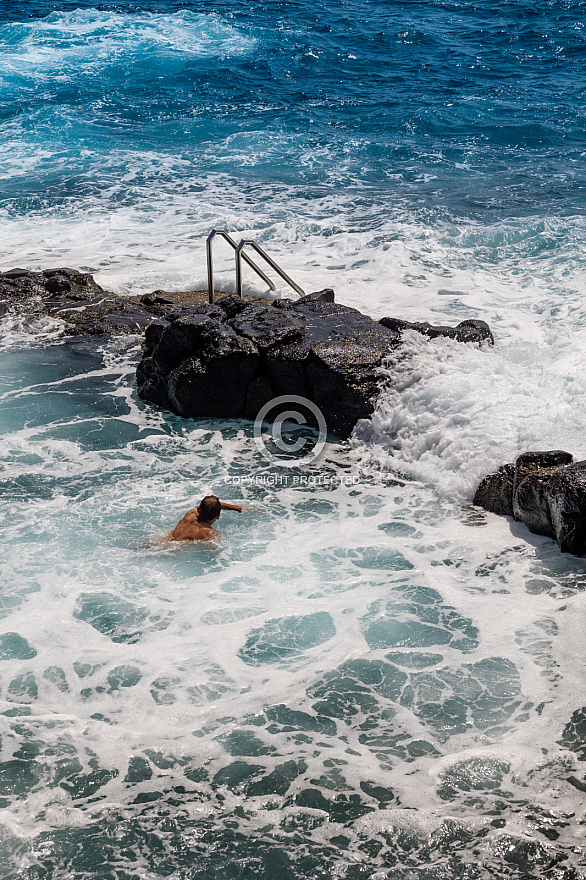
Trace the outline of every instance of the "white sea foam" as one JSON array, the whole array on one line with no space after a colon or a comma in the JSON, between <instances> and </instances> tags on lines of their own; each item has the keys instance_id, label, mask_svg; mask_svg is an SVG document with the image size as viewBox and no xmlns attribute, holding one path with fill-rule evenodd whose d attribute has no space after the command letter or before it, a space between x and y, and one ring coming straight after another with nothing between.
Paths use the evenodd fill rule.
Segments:
<instances>
[{"instance_id":1,"label":"white sea foam","mask_svg":"<svg viewBox=\"0 0 586 880\"><path fill-rule=\"evenodd\" d=\"M13 313L8 313L2 320L0 328L0 351L9 351L17 349L38 347L39 343L55 343L62 339L65 325L62 320L48 317Z\"/></svg>"},{"instance_id":2,"label":"white sea foam","mask_svg":"<svg viewBox=\"0 0 586 880\"><path fill-rule=\"evenodd\" d=\"M129 197L116 206L119 185L107 180L100 196L68 202L58 209L40 206L23 217L5 209L3 213L4 231L0 260L6 267L20 263L35 268L59 261L91 268L107 286L144 293L155 283L170 286L202 283L205 278L205 238L212 226L228 228L233 234L257 238L307 290L332 285L341 300L380 317L391 309L412 320L475 317L487 319L499 334L532 341L572 320L573 325L584 321L584 309L578 292L586 274L586 261L575 257L576 247L584 232L583 220L508 222L479 229L476 225L435 228L393 209L373 233L369 206L356 205L351 197L329 194L308 201L304 190L279 185L263 186L218 174L199 176L191 158L180 160L190 180L177 179L177 161L162 154L144 154L131 161L128 153L111 156L112 169L127 167ZM218 250L220 280L233 283L233 258L227 248L223 266L221 246ZM542 240L557 238L563 241L555 251L545 248ZM527 251L543 249L528 260ZM253 276L249 283L258 290Z\"/></svg>"},{"instance_id":3,"label":"white sea foam","mask_svg":"<svg viewBox=\"0 0 586 880\"><path fill-rule=\"evenodd\" d=\"M559 365L557 349L547 344L517 342L479 349L448 340L428 340L409 330L400 356L389 361L384 373L388 384L372 419L360 424L355 431L356 441L367 441L390 451L396 465L406 472L433 485L448 496L471 500L477 485L484 475L528 450L566 448L579 459L585 456L584 435L586 418L584 381L577 369L584 356L580 348L580 332L576 331L571 342L572 356L563 351ZM571 364L572 374L568 376L563 369Z\"/></svg>"},{"instance_id":4,"label":"white sea foam","mask_svg":"<svg viewBox=\"0 0 586 880\"><path fill-rule=\"evenodd\" d=\"M445 340L428 340L406 333L408 358L388 365L389 384L370 423L358 427L355 438L391 452L399 466L448 495L470 499L482 474L529 448L566 448L579 458L584 454L582 437L585 422L582 335L586 316L579 290L586 274L586 262L570 257L583 230L581 220L499 224L499 228L438 230L395 216L373 233L361 229L361 209L339 200L335 225L331 221L334 205L330 196L309 204L296 210L296 194L277 187L273 192L272 223L259 214L256 188L237 194L234 180L212 176L197 197L198 215L191 213L195 197L185 188L170 201L170 193L160 193L146 214L140 205L121 207L113 214L97 201L94 209L54 217L43 211L24 220L6 215L1 258L7 268L17 264L35 268L67 264L93 272L104 287L139 294L156 289L206 288L204 239L211 226L226 227L233 233L256 238L307 291L334 286L338 300L378 317L384 314L451 324L470 317L488 320L496 339L495 349L478 349ZM216 287L234 290L233 256L219 239L215 244ZM538 251L543 237L560 238L564 243L552 255L547 248L528 261L526 251ZM245 290L260 293L264 285L245 269ZM281 284L280 295L293 295ZM60 330L51 324L50 334Z\"/></svg>"},{"instance_id":5,"label":"white sea foam","mask_svg":"<svg viewBox=\"0 0 586 880\"><path fill-rule=\"evenodd\" d=\"M152 66L156 58L186 60L190 58L207 58L251 53L257 42L215 14L198 14L183 10L169 15L146 13L139 15L89 9L79 9L71 12L55 12L43 19L0 26L0 44L3 48L0 65L0 74L6 82L29 78L38 85L47 82L63 81L81 74L103 74L105 67L129 62L129 58L149 58ZM20 80L17 87L22 88L24 83Z\"/></svg>"},{"instance_id":6,"label":"white sea foam","mask_svg":"<svg viewBox=\"0 0 586 880\"><path fill-rule=\"evenodd\" d=\"M571 810L578 792L560 783L560 774L572 772L571 758L564 767L540 766L534 743L557 755L560 727L574 712L579 675L574 662L581 597L571 586L581 561L566 562L556 575L552 542L538 537L533 546L497 517L466 523L458 500L416 482L392 485L372 478L369 446L330 447L322 467L355 471L361 477L355 485L316 490L287 487L235 487L227 477L267 467L254 450L246 424L189 423L141 405L128 390L136 344L122 341L95 358L90 349L61 347L28 362L29 378L13 385L0 402L6 423L1 478L7 490L1 523L6 542L1 574L12 603L0 629L25 637L37 656L3 661L3 710L26 707L28 699L7 689L18 676L33 674L39 691L26 724L32 738L58 754L67 746L83 758L89 748L101 766L118 771L101 790L109 805L122 804L132 813L125 777L130 759L152 749L168 757L139 791L162 791L185 782L182 766L207 767L213 775L234 760L259 762L270 772L285 761L305 761L307 779L327 779L328 765L340 768L352 792L366 779L391 787L407 809L382 811L360 822L350 836L411 828L418 839L439 832L452 813L435 791L446 775L479 759L512 764L505 784L524 798L538 791L541 804ZM399 734L433 743L441 754L421 756L416 764L386 758L379 746L368 747L368 712L337 723L344 740L323 732L307 744L253 723L269 706L280 705L311 713L317 697L307 692L350 660L384 661L385 651L364 642L369 623L384 618L385 603L407 584L437 590L445 607L454 609L480 629L479 648L471 655L446 645L430 648L442 655L429 666L466 675L467 665L496 656L516 665L525 705L545 707L500 733L460 732L444 744L417 711L377 697L390 712L379 733L383 737ZM222 514L223 541L216 547L148 547L208 489L227 497L243 494L253 504L247 514ZM277 663L249 663L243 650L253 634L280 620L328 613L336 632L319 644ZM69 795L60 788L40 787L11 808L10 823L21 838L43 828L75 827ZM91 601L114 602L103 614L137 610L139 639L114 642L87 610ZM276 799L253 795L245 800L250 833L291 820L297 808L276 808ZM226 743L245 730L270 749L256 759L227 754ZM22 720L0 716L6 757L18 749ZM431 365L458 359L454 343L432 343ZM326 845L335 833L336 823L315 831L314 840ZM465 348L471 364L500 354ZM239 804L241 795L222 787L226 810ZM103 808L86 804L83 821L92 822ZM413 568L392 568L396 552ZM413 340L408 341L415 359L423 352ZM122 669L135 676L121 687ZM40 413L36 426L24 413Z\"/></svg>"}]
</instances>

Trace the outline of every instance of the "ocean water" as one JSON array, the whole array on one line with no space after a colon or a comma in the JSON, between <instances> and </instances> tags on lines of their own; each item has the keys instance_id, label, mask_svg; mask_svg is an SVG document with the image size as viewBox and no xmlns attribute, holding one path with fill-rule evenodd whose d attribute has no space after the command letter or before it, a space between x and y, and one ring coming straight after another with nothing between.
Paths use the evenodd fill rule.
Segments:
<instances>
[{"instance_id":1,"label":"ocean water","mask_svg":"<svg viewBox=\"0 0 586 880\"><path fill-rule=\"evenodd\" d=\"M205 287L205 238L213 226L258 241L306 291L333 286L338 300L371 314L454 324L469 317L489 321L497 343L488 350L405 334L405 357L386 363L377 411L345 443L331 437L318 461L285 471L259 454L247 421L186 421L139 401L133 384L141 339L67 340L60 322L9 316L0 324L0 877L12 880L250 880L534 880L582 880L586 875L585 563L519 525L472 507L475 486L484 474L530 449L562 448L586 459L586 216L586 12L576 0L489 3L484 0L335 0L95 3L4 0L0 10L0 269L69 266L91 272L104 287L128 294ZM223 513L218 545L160 546L157 539L208 491L244 504L244 513ZM233 261L220 240L215 251L216 287L234 290ZM245 270L245 290L266 296L261 282Z\"/></svg>"}]
</instances>

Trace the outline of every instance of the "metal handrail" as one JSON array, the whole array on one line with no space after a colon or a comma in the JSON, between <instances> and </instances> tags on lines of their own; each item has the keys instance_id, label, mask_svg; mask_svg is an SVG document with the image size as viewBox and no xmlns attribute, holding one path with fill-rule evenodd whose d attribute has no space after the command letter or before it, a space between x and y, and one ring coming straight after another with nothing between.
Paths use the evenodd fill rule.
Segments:
<instances>
[{"instance_id":1,"label":"metal handrail","mask_svg":"<svg viewBox=\"0 0 586 880\"><path fill-rule=\"evenodd\" d=\"M278 266L254 240L248 240L242 239L238 245L235 252L236 262L236 293L242 298L242 276L241 257L250 264L248 257L243 252L243 248L247 246L254 248L257 252L277 273L290 286L301 296L305 295L303 290ZM275 289L273 285L272 289Z\"/></svg>"},{"instance_id":2,"label":"metal handrail","mask_svg":"<svg viewBox=\"0 0 586 880\"><path fill-rule=\"evenodd\" d=\"M236 243L226 231L213 228L206 241L207 268L208 284L208 293L209 303L213 305L214 299L213 269L212 246L212 242L216 235L222 236L231 246L236 252L238 247ZM258 267L253 262L245 253L243 257L247 263L267 284L271 290L275 291L275 285L267 275ZM237 267L239 261L237 257ZM240 290L240 297L242 295Z\"/></svg>"}]
</instances>

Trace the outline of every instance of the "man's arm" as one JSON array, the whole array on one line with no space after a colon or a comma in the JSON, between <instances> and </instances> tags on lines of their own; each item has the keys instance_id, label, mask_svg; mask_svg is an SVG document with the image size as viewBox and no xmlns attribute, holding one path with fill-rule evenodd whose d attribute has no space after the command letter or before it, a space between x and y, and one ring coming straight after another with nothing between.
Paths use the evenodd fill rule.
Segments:
<instances>
[{"instance_id":1,"label":"man's arm","mask_svg":"<svg viewBox=\"0 0 586 880\"><path fill-rule=\"evenodd\" d=\"M241 506L228 503L224 502L220 502L222 511L223 510L231 510L233 511L242 512L242 508Z\"/></svg>"}]
</instances>

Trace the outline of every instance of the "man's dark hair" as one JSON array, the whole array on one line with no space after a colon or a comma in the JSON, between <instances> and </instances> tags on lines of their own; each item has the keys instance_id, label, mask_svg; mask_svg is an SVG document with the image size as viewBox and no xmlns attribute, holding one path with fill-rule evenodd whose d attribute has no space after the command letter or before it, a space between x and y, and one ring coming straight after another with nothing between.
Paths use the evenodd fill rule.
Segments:
<instances>
[{"instance_id":1,"label":"man's dark hair","mask_svg":"<svg viewBox=\"0 0 586 880\"><path fill-rule=\"evenodd\" d=\"M199 517L206 522L210 522L216 518L221 512L221 505L219 499L213 495L208 495L200 502L199 509Z\"/></svg>"}]
</instances>

